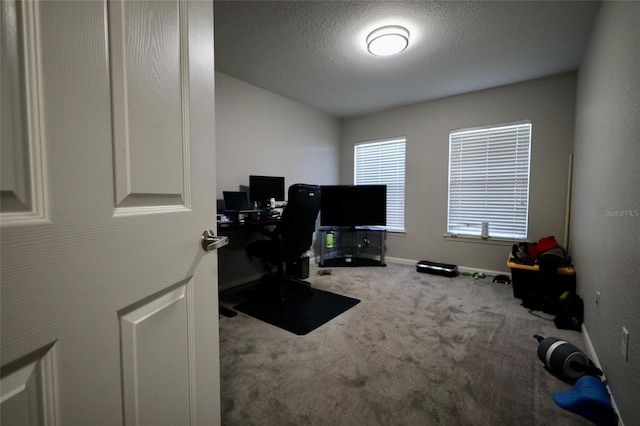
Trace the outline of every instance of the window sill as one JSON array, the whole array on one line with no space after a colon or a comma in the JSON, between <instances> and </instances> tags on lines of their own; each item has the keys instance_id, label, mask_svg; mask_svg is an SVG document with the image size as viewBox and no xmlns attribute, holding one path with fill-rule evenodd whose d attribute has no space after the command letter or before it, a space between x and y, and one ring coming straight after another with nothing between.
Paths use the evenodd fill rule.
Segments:
<instances>
[{"instance_id":1,"label":"window sill","mask_svg":"<svg viewBox=\"0 0 640 426\"><path fill-rule=\"evenodd\" d=\"M445 234L442 236L446 239L444 240L453 241L471 243L487 244L494 245L506 246L510 246L517 243L523 240L508 239L504 238L494 237L483 238L479 236Z\"/></svg>"}]
</instances>

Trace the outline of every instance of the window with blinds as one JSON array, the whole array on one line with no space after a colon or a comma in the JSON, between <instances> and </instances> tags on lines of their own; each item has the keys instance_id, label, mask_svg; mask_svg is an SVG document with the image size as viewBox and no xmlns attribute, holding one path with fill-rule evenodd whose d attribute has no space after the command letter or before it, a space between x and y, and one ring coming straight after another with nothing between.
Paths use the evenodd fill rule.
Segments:
<instances>
[{"instance_id":1,"label":"window with blinds","mask_svg":"<svg viewBox=\"0 0 640 426\"><path fill-rule=\"evenodd\" d=\"M387 231L404 232L405 196L405 152L406 138L400 138L396 139L358 144L354 146L354 181L356 185L377 184L387 184Z\"/></svg>"},{"instance_id":2,"label":"window with blinds","mask_svg":"<svg viewBox=\"0 0 640 426\"><path fill-rule=\"evenodd\" d=\"M451 235L492 237L510 239L527 239L529 187L530 153L532 126L529 121L505 125L452 131L449 137L449 188L447 233ZM488 222L488 232L483 230L483 222Z\"/></svg>"}]
</instances>

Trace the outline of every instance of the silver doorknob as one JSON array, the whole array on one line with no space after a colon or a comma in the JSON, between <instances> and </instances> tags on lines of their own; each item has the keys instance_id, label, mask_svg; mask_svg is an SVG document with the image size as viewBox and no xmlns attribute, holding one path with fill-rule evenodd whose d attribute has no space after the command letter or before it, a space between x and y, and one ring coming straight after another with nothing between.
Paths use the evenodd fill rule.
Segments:
<instances>
[{"instance_id":1,"label":"silver doorknob","mask_svg":"<svg viewBox=\"0 0 640 426\"><path fill-rule=\"evenodd\" d=\"M229 240L227 236L215 236L214 232L210 229L204 231L202 235L201 240L202 247L204 251L209 252L215 250L224 246L228 244L228 240Z\"/></svg>"}]
</instances>

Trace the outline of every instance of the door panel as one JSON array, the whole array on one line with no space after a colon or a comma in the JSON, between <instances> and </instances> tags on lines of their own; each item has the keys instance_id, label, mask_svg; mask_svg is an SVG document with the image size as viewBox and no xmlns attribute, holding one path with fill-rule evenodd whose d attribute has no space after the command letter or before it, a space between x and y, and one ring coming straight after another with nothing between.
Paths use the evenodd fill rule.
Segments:
<instances>
[{"instance_id":1,"label":"door panel","mask_svg":"<svg viewBox=\"0 0 640 426\"><path fill-rule=\"evenodd\" d=\"M219 391L217 291L217 254L203 252L199 237L215 220L213 2L162 1L107 2L30 1L2 2L2 88L17 86L8 102L3 95L1 118L11 118L11 132L2 131L2 165L11 164L14 178L3 191L0 251L2 265L1 324L2 396L1 423L22 422L21 414L44 413L35 424L91 425L144 424L220 424ZM11 11L15 10L15 49L5 49ZM23 207L5 210L4 195L25 200ZM47 398L32 399L34 392ZM8 112L16 107L22 114ZM21 72L4 73L7 68Z\"/></svg>"},{"instance_id":2,"label":"door panel","mask_svg":"<svg viewBox=\"0 0 640 426\"><path fill-rule=\"evenodd\" d=\"M189 170L188 157L188 123L183 122L188 116L189 80L180 76L188 76L188 43L186 3L168 2L111 2L109 6L110 38L111 42L111 74L117 90L113 92L114 144L116 179L116 205L120 207L139 206L143 207L175 205L189 207L185 196L190 191L186 185L185 172Z\"/></svg>"},{"instance_id":3,"label":"door panel","mask_svg":"<svg viewBox=\"0 0 640 426\"><path fill-rule=\"evenodd\" d=\"M120 316L123 374L123 396L125 424L129 425L166 423L176 425L189 424L190 378L194 373L189 369L192 365L194 345L193 336L193 315L192 284L188 282L147 302ZM156 330L164 330L161 335ZM158 406L159 400L164 402ZM156 373L163 370L163 374Z\"/></svg>"},{"instance_id":4,"label":"door panel","mask_svg":"<svg viewBox=\"0 0 640 426\"><path fill-rule=\"evenodd\" d=\"M23 359L19 362L5 367L7 371L3 374L2 393L0 397L0 402L2 409L2 424L6 426L35 426L56 424L57 420L56 416L55 369L56 365L55 358L55 349L52 345Z\"/></svg>"},{"instance_id":5,"label":"door panel","mask_svg":"<svg viewBox=\"0 0 640 426\"><path fill-rule=\"evenodd\" d=\"M0 52L0 90L1 96L0 119L0 150L2 154L0 168L0 216L4 224L41 222L45 218L46 192L47 187L44 182L46 166L44 162L39 105L40 87L38 80L39 76L39 63L36 49L37 43L37 29L35 25L35 11L32 3L19 4L13 1L1 1L0 6L0 21L2 25L2 48Z\"/></svg>"}]
</instances>

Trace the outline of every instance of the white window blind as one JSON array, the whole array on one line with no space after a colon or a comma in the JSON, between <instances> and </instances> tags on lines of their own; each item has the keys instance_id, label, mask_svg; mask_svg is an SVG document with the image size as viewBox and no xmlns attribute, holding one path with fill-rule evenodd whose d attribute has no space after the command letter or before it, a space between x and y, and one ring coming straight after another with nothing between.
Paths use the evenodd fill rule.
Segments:
<instances>
[{"instance_id":1,"label":"white window blind","mask_svg":"<svg viewBox=\"0 0 640 426\"><path fill-rule=\"evenodd\" d=\"M377 184L387 184L387 227L388 231L404 232L405 188L405 152L406 138L364 143L354 146L354 180L356 185Z\"/></svg>"},{"instance_id":2,"label":"white window blind","mask_svg":"<svg viewBox=\"0 0 640 426\"><path fill-rule=\"evenodd\" d=\"M527 122L485 128L451 131L449 139L449 188L447 233L454 235L482 236L482 222L488 222L488 236L511 239L527 239L531 132L532 128L531 123Z\"/></svg>"}]
</instances>

